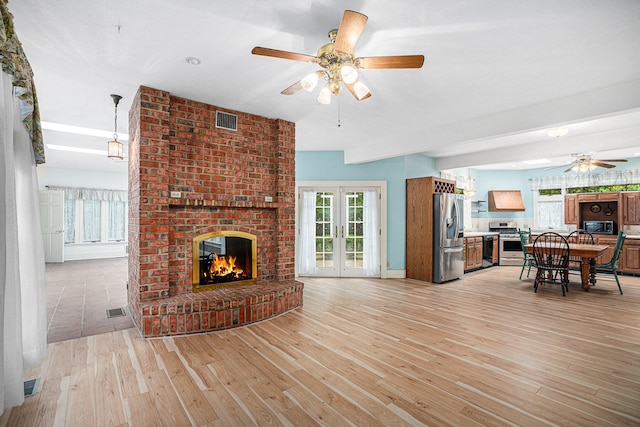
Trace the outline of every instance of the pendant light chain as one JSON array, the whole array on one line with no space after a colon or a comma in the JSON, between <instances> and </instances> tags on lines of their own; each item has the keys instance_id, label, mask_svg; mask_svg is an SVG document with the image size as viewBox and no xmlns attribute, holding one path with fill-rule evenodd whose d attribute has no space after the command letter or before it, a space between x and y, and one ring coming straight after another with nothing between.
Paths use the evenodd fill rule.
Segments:
<instances>
[{"instance_id":1,"label":"pendant light chain","mask_svg":"<svg viewBox=\"0 0 640 427\"><path fill-rule=\"evenodd\" d=\"M118 106L119 100L122 98L117 95L112 95L114 102L115 106L114 121L114 140L117 141L118 134L117 131L117 118Z\"/></svg>"},{"instance_id":2,"label":"pendant light chain","mask_svg":"<svg viewBox=\"0 0 640 427\"><path fill-rule=\"evenodd\" d=\"M340 104L340 99L337 95L336 97L337 99L338 109L337 113L338 111L337 127L340 128L341 126L341 112L340 108L341 102Z\"/></svg>"}]
</instances>

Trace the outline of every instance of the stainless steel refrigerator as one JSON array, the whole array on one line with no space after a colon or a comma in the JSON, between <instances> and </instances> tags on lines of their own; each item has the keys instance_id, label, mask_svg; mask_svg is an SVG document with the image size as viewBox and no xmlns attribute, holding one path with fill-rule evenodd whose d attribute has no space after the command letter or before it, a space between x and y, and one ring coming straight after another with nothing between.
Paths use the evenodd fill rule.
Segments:
<instances>
[{"instance_id":1,"label":"stainless steel refrigerator","mask_svg":"<svg viewBox=\"0 0 640 427\"><path fill-rule=\"evenodd\" d=\"M464 213L463 196L449 193L435 193L434 197L433 252L433 282L440 283L460 278L464 273L464 241L463 230Z\"/></svg>"}]
</instances>

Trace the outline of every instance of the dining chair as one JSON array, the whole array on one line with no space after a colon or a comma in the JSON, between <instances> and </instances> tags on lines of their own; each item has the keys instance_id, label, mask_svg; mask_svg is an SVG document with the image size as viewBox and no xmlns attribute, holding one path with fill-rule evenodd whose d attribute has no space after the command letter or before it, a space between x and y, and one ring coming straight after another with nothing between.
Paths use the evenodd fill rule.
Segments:
<instances>
[{"instance_id":1,"label":"dining chair","mask_svg":"<svg viewBox=\"0 0 640 427\"><path fill-rule=\"evenodd\" d=\"M528 253L526 249L525 245L531 243L531 231L518 230L520 239L523 252L523 263L519 279L521 280L525 267L528 267L527 278L529 277L530 272L531 268L534 264L534 259L533 254Z\"/></svg>"},{"instance_id":2,"label":"dining chair","mask_svg":"<svg viewBox=\"0 0 640 427\"><path fill-rule=\"evenodd\" d=\"M579 229L570 233L567 238L568 243L583 244L594 244L594 238L592 234L585 230ZM569 261L569 269L572 271L578 270L577 271L581 272L583 259L582 261L582 257L570 256Z\"/></svg>"},{"instance_id":3,"label":"dining chair","mask_svg":"<svg viewBox=\"0 0 640 427\"><path fill-rule=\"evenodd\" d=\"M613 254L609 262L602 264L596 264L595 268L598 270L602 270L611 271L616 281L619 291L621 295L623 294L617 273L618 263L621 251L626 235L622 230L619 230L617 238L616 243Z\"/></svg>"},{"instance_id":4,"label":"dining chair","mask_svg":"<svg viewBox=\"0 0 640 427\"><path fill-rule=\"evenodd\" d=\"M537 269L534 285L534 292L537 292L538 286L545 283L561 285L563 296L568 292L568 265L570 253L569 249L569 245L566 238L554 232L547 232L538 236L533 243L533 250L534 264Z\"/></svg>"}]
</instances>

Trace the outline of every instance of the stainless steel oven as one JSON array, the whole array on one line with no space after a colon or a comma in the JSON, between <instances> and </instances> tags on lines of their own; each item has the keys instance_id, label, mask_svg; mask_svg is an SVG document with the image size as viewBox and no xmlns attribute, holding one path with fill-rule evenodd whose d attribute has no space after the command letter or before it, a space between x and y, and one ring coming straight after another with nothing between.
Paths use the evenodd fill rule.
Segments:
<instances>
[{"instance_id":1,"label":"stainless steel oven","mask_svg":"<svg viewBox=\"0 0 640 427\"><path fill-rule=\"evenodd\" d=\"M509 222L489 222L489 232L498 232L500 236L499 240L500 244L499 249L499 265L522 265L523 261L523 252L516 222L507 221Z\"/></svg>"}]
</instances>

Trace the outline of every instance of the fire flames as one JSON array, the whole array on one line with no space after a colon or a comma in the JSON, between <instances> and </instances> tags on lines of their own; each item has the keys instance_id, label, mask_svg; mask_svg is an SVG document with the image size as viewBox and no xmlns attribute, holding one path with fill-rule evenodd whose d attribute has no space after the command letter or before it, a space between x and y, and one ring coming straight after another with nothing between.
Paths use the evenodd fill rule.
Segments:
<instances>
[{"instance_id":1,"label":"fire flames","mask_svg":"<svg viewBox=\"0 0 640 427\"><path fill-rule=\"evenodd\" d=\"M218 254L214 254L209 270L209 275L213 277L217 276L220 277L230 277L241 278L244 271L235 265L236 263L237 257L229 256L218 256Z\"/></svg>"}]
</instances>

